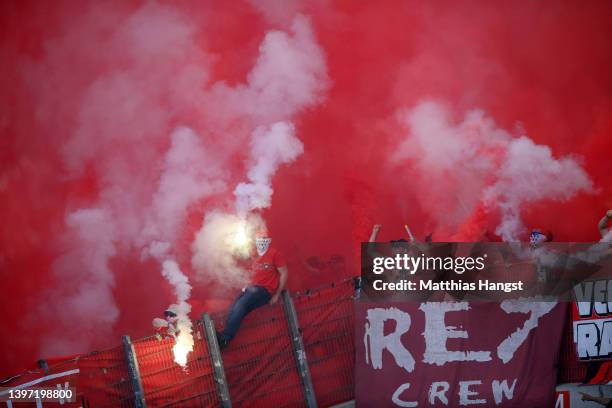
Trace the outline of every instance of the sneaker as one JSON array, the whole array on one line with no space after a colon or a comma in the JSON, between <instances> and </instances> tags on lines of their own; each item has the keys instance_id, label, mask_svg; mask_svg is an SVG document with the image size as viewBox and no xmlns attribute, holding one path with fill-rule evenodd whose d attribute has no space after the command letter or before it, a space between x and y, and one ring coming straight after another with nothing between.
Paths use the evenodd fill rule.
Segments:
<instances>
[{"instance_id":1,"label":"sneaker","mask_svg":"<svg viewBox=\"0 0 612 408\"><path fill-rule=\"evenodd\" d=\"M220 350L223 350L229 345L229 341L222 333L216 332L217 341L219 345Z\"/></svg>"}]
</instances>

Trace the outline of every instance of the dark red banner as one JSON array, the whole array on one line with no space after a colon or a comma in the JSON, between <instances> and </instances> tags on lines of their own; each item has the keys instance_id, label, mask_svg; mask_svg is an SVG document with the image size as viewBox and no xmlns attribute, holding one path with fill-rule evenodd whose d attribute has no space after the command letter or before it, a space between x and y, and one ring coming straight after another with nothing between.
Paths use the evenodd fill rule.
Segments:
<instances>
[{"instance_id":1,"label":"dark red banner","mask_svg":"<svg viewBox=\"0 0 612 408\"><path fill-rule=\"evenodd\" d=\"M463 406L532 407L548 407L554 405L554 392L557 374L557 362L567 305L550 302L531 302L511 300L500 302L436 302L356 303L356 402L358 407L459 407Z\"/></svg>"}]
</instances>

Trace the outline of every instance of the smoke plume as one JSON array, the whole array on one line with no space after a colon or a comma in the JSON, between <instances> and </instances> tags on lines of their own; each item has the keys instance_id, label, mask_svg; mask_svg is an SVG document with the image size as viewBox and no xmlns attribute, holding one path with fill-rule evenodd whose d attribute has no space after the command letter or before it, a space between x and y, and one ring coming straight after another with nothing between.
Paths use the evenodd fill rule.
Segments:
<instances>
[{"instance_id":1,"label":"smoke plume","mask_svg":"<svg viewBox=\"0 0 612 408\"><path fill-rule=\"evenodd\" d=\"M137 338L151 333L150 321L171 304L185 316L226 310L231 300L228 289L245 285L249 275L242 256L254 227L265 223L289 265L288 289L299 290L353 275L358 269L360 241L367 240L373 224L382 224L380 241L405 237L404 224L408 224L418 240L433 232L433 240L523 239L522 233L534 227L552 231L557 241L599 241L597 222L612 205L612 137L612 55L608 49L612 31L612 3L559 1L544 7L538 3L446 2L278 2L274 1L84 2L8 1L0 2L0 246L2 328L0 371L10 375L40 358L117 346L121 333ZM322 266L340 258L345 268L324 267L319 274L305 269L301 260L313 257Z\"/></svg>"},{"instance_id":2,"label":"smoke plume","mask_svg":"<svg viewBox=\"0 0 612 408\"><path fill-rule=\"evenodd\" d=\"M251 141L251 155L250 160L254 163L249 169L247 175L249 182L238 184L234 191L236 198L236 207L237 213L243 216L248 212L257 209L270 207L273 190L271 184L272 177L280 164L290 162L303 153L303 145L294 135L295 130L292 123L278 122L271 125L269 129L257 128L253 133Z\"/></svg>"},{"instance_id":3,"label":"smoke plume","mask_svg":"<svg viewBox=\"0 0 612 408\"><path fill-rule=\"evenodd\" d=\"M483 207L490 211L499 213L500 220L495 230L505 241L516 241L527 232L519 214L522 208L540 200L568 201L580 192L594 193L593 183L578 162L572 157L554 158L549 147L535 144L533 140L523 134L513 135L509 132L496 126L495 122L481 110L470 110L460 122L454 123L451 115L442 104L434 102L422 102L413 109L400 114L400 119L407 128L408 135L394 156L397 161L409 160L419 173L428 175L426 180L415 180L428 185L426 196L420 197L423 205L440 215L440 228L455 229L468 221L474 212Z\"/></svg>"},{"instance_id":4,"label":"smoke plume","mask_svg":"<svg viewBox=\"0 0 612 408\"><path fill-rule=\"evenodd\" d=\"M205 214L202 227L197 233L192 248L192 265L200 277L207 276L216 278L226 287L244 286L248 281L248 273L240 264L239 260L248 257L253 234L265 223L259 215L251 212L270 207L273 193L272 179L280 165L292 162L303 153L303 143L295 136L295 125L290 121L295 114L320 101L328 84L322 53L315 42L306 18L297 15L292 25L293 37L281 32L272 32L267 34L260 48L260 57L248 76L248 84L231 90L222 85L214 90L221 99L228 99L238 106L245 101L248 105L248 112L256 126L251 133L247 163L246 182L241 182L234 188L235 203L228 206L236 209L229 212L217 211Z\"/></svg>"}]
</instances>

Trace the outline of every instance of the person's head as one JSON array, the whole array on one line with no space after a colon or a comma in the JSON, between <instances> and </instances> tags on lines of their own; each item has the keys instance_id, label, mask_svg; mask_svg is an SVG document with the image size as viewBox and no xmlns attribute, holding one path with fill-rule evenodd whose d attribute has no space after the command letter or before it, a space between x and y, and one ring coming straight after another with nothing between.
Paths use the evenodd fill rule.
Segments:
<instances>
[{"instance_id":1,"label":"person's head","mask_svg":"<svg viewBox=\"0 0 612 408\"><path fill-rule=\"evenodd\" d=\"M541 230L537 229L535 229L531 231L530 236L530 245L533 249L538 247L545 242L551 242L552 240L552 233L550 232L546 232L546 233Z\"/></svg>"},{"instance_id":2,"label":"person's head","mask_svg":"<svg viewBox=\"0 0 612 408\"><path fill-rule=\"evenodd\" d=\"M267 251L269 247L272 240L266 228L262 227L256 232L255 237L255 244L257 252L259 256L263 256Z\"/></svg>"},{"instance_id":3,"label":"person's head","mask_svg":"<svg viewBox=\"0 0 612 408\"><path fill-rule=\"evenodd\" d=\"M170 310L166 310L164 313L165 319L170 323L175 324L178 319L178 317L176 313Z\"/></svg>"},{"instance_id":4,"label":"person's head","mask_svg":"<svg viewBox=\"0 0 612 408\"><path fill-rule=\"evenodd\" d=\"M401 239L391 241L391 250L393 254L394 255L399 254L403 254L408 252L408 241L405 239L401 238Z\"/></svg>"}]
</instances>

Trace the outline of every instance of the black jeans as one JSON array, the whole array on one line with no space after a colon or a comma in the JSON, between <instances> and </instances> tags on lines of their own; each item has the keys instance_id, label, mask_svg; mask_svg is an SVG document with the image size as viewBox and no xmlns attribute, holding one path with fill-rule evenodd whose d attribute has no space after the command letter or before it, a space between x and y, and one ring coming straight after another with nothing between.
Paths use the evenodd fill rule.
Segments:
<instances>
[{"instance_id":1,"label":"black jeans","mask_svg":"<svg viewBox=\"0 0 612 408\"><path fill-rule=\"evenodd\" d=\"M266 304L270 301L271 297L270 293L264 288L260 286L250 286L245 289L235 301L232 306L226 322L225 328L221 334L224 340L229 341L233 339L237 332L244 317L253 310Z\"/></svg>"}]
</instances>

